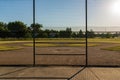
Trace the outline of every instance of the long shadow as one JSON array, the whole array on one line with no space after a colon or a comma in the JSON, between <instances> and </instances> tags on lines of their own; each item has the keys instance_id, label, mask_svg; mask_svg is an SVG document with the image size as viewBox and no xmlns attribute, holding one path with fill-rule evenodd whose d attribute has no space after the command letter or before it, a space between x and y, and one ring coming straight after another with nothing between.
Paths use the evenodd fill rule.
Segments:
<instances>
[{"instance_id":1,"label":"long shadow","mask_svg":"<svg viewBox=\"0 0 120 80\"><path fill-rule=\"evenodd\" d=\"M73 75L67 80L69 80L73 79L73 78L85 69L87 67L84 67L81 69Z\"/></svg>"},{"instance_id":2,"label":"long shadow","mask_svg":"<svg viewBox=\"0 0 120 80\"><path fill-rule=\"evenodd\" d=\"M25 70L29 68L32 68L30 67L27 67L13 71L0 75L0 79L51 79L49 80L57 79L61 79L68 80L70 78L68 77L1 77L4 76L9 75L13 73Z\"/></svg>"},{"instance_id":3,"label":"long shadow","mask_svg":"<svg viewBox=\"0 0 120 80\"><path fill-rule=\"evenodd\" d=\"M57 80L55 79L61 80L59 79L63 80L61 79L65 80L69 80L68 79L67 77L1 77L0 79L13 79L11 80L16 79L22 79L20 80L27 79L44 79L42 80L48 79L46 80L50 79L48 80L55 80L53 79Z\"/></svg>"},{"instance_id":4,"label":"long shadow","mask_svg":"<svg viewBox=\"0 0 120 80\"><path fill-rule=\"evenodd\" d=\"M17 72L24 70L29 68L30 67L26 67L24 68L13 71L6 73L0 75L0 76L4 76Z\"/></svg>"}]
</instances>

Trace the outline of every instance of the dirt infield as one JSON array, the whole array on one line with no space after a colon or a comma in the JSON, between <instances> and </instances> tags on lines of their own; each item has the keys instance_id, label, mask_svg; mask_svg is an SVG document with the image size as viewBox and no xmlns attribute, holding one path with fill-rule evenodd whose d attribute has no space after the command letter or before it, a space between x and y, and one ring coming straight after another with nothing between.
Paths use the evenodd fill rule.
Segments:
<instances>
[{"instance_id":1,"label":"dirt infield","mask_svg":"<svg viewBox=\"0 0 120 80\"><path fill-rule=\"evenodd\" d=\"M85 54L85 47L36 47L36 54L39 54L37 55L36 56L36 64L43 65L85 65L85 55L39 55L42 54ZM88 64L91 65L119 65L120 67L120 52L114 51L101 50L101 48L111 47L113 46L117 46L120 44L104 43L97 43L95 44L100 44L99 46L89 47L88 50ZM3 45L15 46L19 46L24 48L19 50L5 51L0 51L0 65L32 65L33 61L33 49L32 47L24 46L23 45L27 43L13 43L11 44L5 44Z\"/></svg>"}]
</instances>

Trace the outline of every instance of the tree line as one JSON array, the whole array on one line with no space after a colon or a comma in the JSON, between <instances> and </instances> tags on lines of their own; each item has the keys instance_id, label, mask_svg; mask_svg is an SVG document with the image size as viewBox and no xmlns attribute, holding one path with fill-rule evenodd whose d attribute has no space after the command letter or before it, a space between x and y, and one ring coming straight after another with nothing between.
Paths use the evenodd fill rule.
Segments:
<instances>
[{"instance_id":1,"label":"tree line","mask_svg":"<svg viewBox=\"0 0 120 80\"><path fill-rule=\"evenodd\" d=\"M81 30L80 30L77 32L72 31L72 29L70 28L66 28L66 30L58 30L60 31L56 30L52 30L46 29L47 30L42 30L43 25L38 23L34 24L35 25L31 24L30 26L27 26L24 22L18 21L13 21L15 22L10 22L7 24L3 22L0 22L0 38L30 38L34 37L39 38L85 38L85 32L84 32ZM93 38L97 37L106 38L117 37L120 36L116 33L117 34L113 34L107 33L97 34L92 30L88 31L87 30L88 38Z\"/></svg>"}]
</instances>

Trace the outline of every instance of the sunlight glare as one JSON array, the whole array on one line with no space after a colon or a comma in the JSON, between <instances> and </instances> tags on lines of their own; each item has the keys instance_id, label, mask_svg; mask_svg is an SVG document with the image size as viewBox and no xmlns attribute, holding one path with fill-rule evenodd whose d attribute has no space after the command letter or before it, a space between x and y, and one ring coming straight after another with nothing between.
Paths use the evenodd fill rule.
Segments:
<instances>
[{"instance_id":1,"label":"sunlight glare","mask_svg":"<svg viewBox=\"0 0 120 80\"><path fill-rule=\"evenodd\" d=\"M120 16L120 0L118 0L113 3L112 4L112 8L111 9L113 14L119 16Z\"/></svg>"}]
</instances>

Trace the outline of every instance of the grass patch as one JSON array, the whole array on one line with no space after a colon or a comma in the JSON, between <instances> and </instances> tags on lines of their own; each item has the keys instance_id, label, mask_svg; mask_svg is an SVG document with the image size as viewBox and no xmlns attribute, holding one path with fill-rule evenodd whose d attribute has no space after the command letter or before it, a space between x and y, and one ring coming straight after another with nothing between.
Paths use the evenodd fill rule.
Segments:
<instances>
[{"instance_id":1,"label":"grass patch","mask_svg":"<svg viewBox=\"0 0 120 80\"><path fill-rule=\"evenodd\" d=\"M0 41L0 44L7 44L18 43L30 42L33 42L31 41Z\"/></svg>"},{"instance_id":2,"label":"grass patch","mask_svg":"<svg viewBox=\"0 0 120 80\"><path fill-rule=\"evenodd\" d=\"M72 46L79 47L85 47L87 45L85 44L69 44L72 48ZM98 44L88 44L88 47L93 47L98 46Z\"/></svg>"},{"instance_id":3,"label":"grass patch","mask_svg":"<svg viewBox=\"0 0 120 80\"><path fill-rule=\"evenodd\" d=\"M36 42L85 42L85 41L84 37L83 39L79 39L78 37L78 39L68 38L57 38L53 39L47 38L43 38L45 39L36 39Z\"/></svg>"},{"instance_id":4,"label":"grass patch","mask_svg":"<svg viewBox=\"0 0 120 80\"><path fill-rule=\"evenodd\" d=\"M115 47L103 48L101 49L103 50L114 51L120 51L120 46L115 46Z\"/></svg>"},{"instance_id":5,"label":"grass patch","mask_svg":"<svg viewBox=\"0 0 120 80\"><path fill-rule=\"evenodd\" d=\"M85 38L36 38L36 42L85 42ZM95 43L93 42L104 43L120 43L120 38L88 38L88 42L92 42ZM0 43L1 44L15 43L28 42L33 42L32 39L9 39L9 38L5 40L1 40Z\"/></svg>"},{"instance_id":6,"label":"grass patch","mask_svg":"<svg viewBox=\"0 0 120 80\"><path fill-rule=\"evenodd\" d=\"M36 38L36 42L85 42L85 38ZM34 42L32 40L34 39L30 38L32 39L18 39L14 38L16 39L12 38L14 39L10 38L12 39L7 38L4 40L5 39L1 40L0 39L0 43L10 43L14 42L12 43L19 42Z\"/></svg>"},{"instance_id":7,"label":"grass patch","mask_svg":"<svg viewBox=\"0 0 120 80\"><path fill-rule=\"evenodd\" d=\"M85 44L36 44L36 47L85 47L87 45ZM90 47L98 46L98 44L88 44L89 48ZM34 45L32 44L24 44L24 46L27 46L32 47Z\"/></svg>"},{"instance_id":8,"label":"grass patch","mask_svg":"<svg viewBox=\"0 0 120 80\"><path fill-rule=\"evenodd\" d=\"M4 46L0 46L0 51L5 51L18 50L23 48L21 47L16 47Z\"/></svg>"},{"instance_id":9,"label":"grass patch","mask_svg":"<svg viewBox=\"0 0 120 80\"><path fill-rule=\"evenodd\" d=\"M106 43L120 43L120 38L115 38L117 39L113 38L90 38L89 37L88 42L93 42Z\"/></svg>"}]
</instances>

